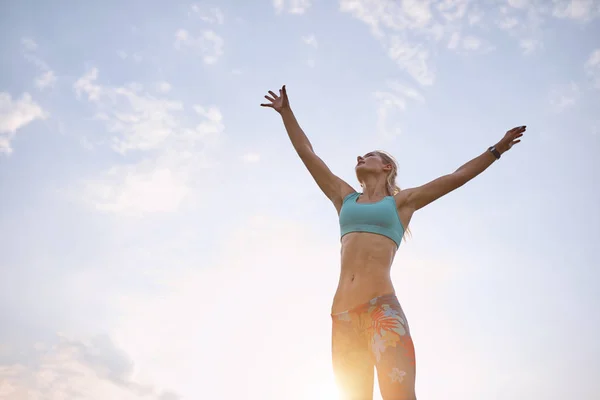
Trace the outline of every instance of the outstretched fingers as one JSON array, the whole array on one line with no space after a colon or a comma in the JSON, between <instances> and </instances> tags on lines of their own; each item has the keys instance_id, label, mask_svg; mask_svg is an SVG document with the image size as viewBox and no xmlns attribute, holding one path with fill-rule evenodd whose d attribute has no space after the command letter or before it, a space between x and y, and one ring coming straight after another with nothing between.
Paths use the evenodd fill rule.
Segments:
<instances>
[{"instance_id":1,"label":"outstretched fingers","mask_svg":"<svg viewBox=\"0 0 600 400\"><path fill-rule=\"evenodd\" d=\"M514 128L509 131L510 132L514 134L521 134L526 130L526 126L519 126Z\"/></svg>"},{"instance_id":2,"label":"outstretched fingers","mask_svg":"<svg viewBox=\"0 0 600 400\"><path fill-rule=\"evenodd\" d=\"M279 106L285 106L287 103L287 97L285 85L283 85L279 91L279 96L271 90L269 90L267 95L263 96L269 101L269 103L265 103L259 104L264 107L269 107L277 109L282 108Z\"/></svg>"}]
</instances>

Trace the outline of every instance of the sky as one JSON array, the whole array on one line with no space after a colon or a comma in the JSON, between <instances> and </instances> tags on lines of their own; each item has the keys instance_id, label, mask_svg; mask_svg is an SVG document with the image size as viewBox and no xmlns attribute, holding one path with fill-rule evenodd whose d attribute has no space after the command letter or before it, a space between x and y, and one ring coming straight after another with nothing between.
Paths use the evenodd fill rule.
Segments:
<instances>
[{"instance_id":1,"label":"sky","mask_svg":"<svg viewBox=\"0 0 600 400\"><path fill-rule=\"evenodd\" d=\"M0 21L0 400L34 400L335 399L331 357L331 304L339 275L340 231L335 210L297 158L276 112L259 106L265 94L286 84L291 105L315 150L338 176L358 188L353 168L357 156L375 149L387 150L399 160L399 187L414 187L451 172L496 143L510 127L528 125L524 140L473 181L416 213L411 223L412 237L402 243L391 270L396 292L408 318L417 354L418 399L596 399L600 397L600 289L600 257L595 250L600 238L600 2L593 0L384 0L128 1L49 2L3 1Z\"/></svg>"}]
</instances>

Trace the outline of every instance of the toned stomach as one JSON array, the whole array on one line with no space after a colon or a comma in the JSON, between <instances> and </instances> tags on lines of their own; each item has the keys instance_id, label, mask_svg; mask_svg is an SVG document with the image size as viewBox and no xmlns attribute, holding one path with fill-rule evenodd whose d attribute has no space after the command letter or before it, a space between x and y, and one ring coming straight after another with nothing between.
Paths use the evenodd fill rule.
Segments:
<instances>
[{"instance_id":1,"label":"toned stomach","mask_svg":"<svg viewBox=\"0 0 600 400\"><path fill-rule=\"evenodd\" d=\"M397 250L395 242L384 236L376 234L363 232L353 232L344 236L341 241L341 271L338 286L334 298L331 311L332 314L343 312L365 303L375 297L395 292L390 275L391 265Z\"/></svg>"}]
</instances>

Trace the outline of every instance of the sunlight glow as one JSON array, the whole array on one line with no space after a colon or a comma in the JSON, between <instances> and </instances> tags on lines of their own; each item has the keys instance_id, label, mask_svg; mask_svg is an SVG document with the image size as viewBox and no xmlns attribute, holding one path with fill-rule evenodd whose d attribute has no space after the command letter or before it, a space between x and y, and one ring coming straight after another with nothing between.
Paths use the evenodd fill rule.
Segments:
<instances>
[{"instance_id":1,"label":"sunlight glow","mask_svg":"<svg viewBox=\"0 0 600 400\"><path fill-rule=\"evenodd\" d=\"M316 385L313 389L308 391L309 393L302 399L311 400L339 400L340 398L338 390L336 386L333 382L328 382L330 383L325 383L320 385Z\"/></svg>"}]
</instances>

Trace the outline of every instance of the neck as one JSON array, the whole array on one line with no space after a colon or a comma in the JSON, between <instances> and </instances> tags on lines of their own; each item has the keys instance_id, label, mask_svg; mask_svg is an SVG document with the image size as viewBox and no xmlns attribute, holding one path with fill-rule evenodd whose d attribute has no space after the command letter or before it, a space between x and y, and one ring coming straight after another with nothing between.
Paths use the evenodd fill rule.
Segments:
<instances>
[{"instance_id":1,"label":"neck","mask_svg":"<svg viewBox=\"0 0 600 400\"><path fill-rule=\"evenodd\" d=\"M369 199L382 198L389 195L387 188L387 184L386 177L368 176L362 182L363 195Z\"/></svg>"}]
</instances>

